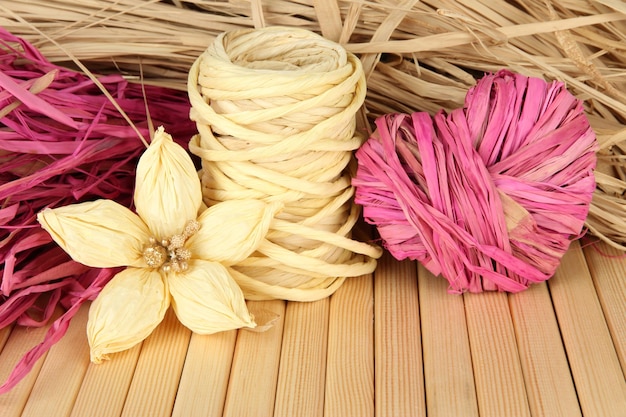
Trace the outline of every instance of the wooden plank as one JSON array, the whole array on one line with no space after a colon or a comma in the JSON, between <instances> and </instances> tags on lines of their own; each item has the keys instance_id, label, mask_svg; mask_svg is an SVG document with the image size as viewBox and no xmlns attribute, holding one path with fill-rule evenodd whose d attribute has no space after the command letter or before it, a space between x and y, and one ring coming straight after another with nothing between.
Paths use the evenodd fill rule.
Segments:
<instances>
[{"instance_id":1,"label":"wooden plank","mask_svg":"<svg viewBox=\"0 0 626 417\"><path fill-rule=\"evenodd\" d=\"M153 417L167 417L171 415L189 342L191 332L179 322L172 309L170 309L162 322L152 334L144 341L143 346L125 404L122 413L123 417L134 417L142 415Z\"/></svg>"},{"instance_id":2,"label":"wooden plank","mask_svg":"<svg viewBox=\"0 0 626 417\"><path fill-rule=\"evenodd\" d=\"M375 301L375 398L376 417L392 416L426 416L426 410L422 360L417 275L415 263L409 261L397 262L387 253L380 259L375 275L374 287Z\"/></svg>"},{"instance_id":3,"label":"wooden plank","mask_svg":"<svg viewBox=\"0 0 626 417\"><path fill-rule=\"evenodd\" d=\"M625 254L602 242L597 244L597 248L591 247L585 248L584 252L592 279L621 365L623 372L626 376L626 259Z\"/></svg>"},{"instance_id":4,"label":"wooden plank","mask_svg":"<svg viewBox=\"0 0 626 417\"><path fill-rule=\"evenodd\" d=\"M331 417L359 416L363 417L374 416L374 350L373 346L374 334L374 299L372 274L348 279L330 299L330 309L324 416Z\"/></svg>"},{"instance_id":5,"label":"wooden plank","mask_svg":"<svg viewBox=\"0 0 626 417\"><path fill-rule=\"evenodd\" d=\"M142 347L141 343L131 349L112 355L110 360L99 364L90 363L72 411L71 417L116 417L121 415L134 372Z\"/></svg>"},{"instance_id":6,"label":"wooden plank","mask_svg":"<svg viewBox=\"0 0 626 417\"><path fill-rule=\"evenodd\" d=\"M59 315L53 317L48 325L37 328L29 328L15 325L8 338L0 354L0 381L5 382L15 366L25 353L42 341L47 331L51 324ZM37 377L45 360L47 352L37 361L30 372L10 391L0 396L0 416L7 417L20 416L24 408Z\"/></svg>"},{"instance_id":7,"label":"wooden plank","mask_svg":"<svg viewBox=\"0 0 626 417\"><path fill-rule=\"evenodd\" d=\"M14 325L12 324L0 329L0 352L1 352L9 337Z\"/></svg>"},{"instance_id":8,"label":"wooden plank","mask_svg":"<svg viewBox=\"0 0 626 417\"><path fill-rule=\"evenodd\" d=\"M479 416L470 349L465 316L463 297L447 293L448 282L441 277L436 277L420 265L418 271L419 300L421 321L422 342L426 395L429 415L444 417L470 417Z\"/></svg>"},{"instance_id":9,"label":"wooden plank","mask_svg":"<svg viewBox=\"0 0 626 417\"><path fill-rule=\"evenodd\" d=\"M506 293L492 292L486 292L477 294L468 293L464 294L465 307L479 409L481 417L530 417L530 411L525 389L522 370L516 344L515 334L510 314L508 301Z\"/></svg>"},{"instance_id":10,"label":"wooden plank","mask_svg":"<svg viewBox=\"0 0 626 417\"><path fill-rule=\"evenodd\" d=\"M208 417L217 417L222 416L235 344L237 337L237 330L207 335L191 334L187 355L181 377L172 415L176 417L201 416Z\"/></svg>"},{"instance_id":11,"label":"wooden plank","mask_svg":"<svg viewBox=\"0 0 626 417\"><path fill-rule=\"evenodd\" d=\"M274 417L289 417L293 416L306 417L323 416L328 327L329 298L321 300L307 303L289 302L286 308L277 390L276 401L274 412Z\"/></svg>"},{"instance_id":12,"label":"wooden plank","mask_svg":"<svg viewBox=\"0 0 626 417\"><path fill-rule=\"evenodd\" d=\"M546 283L531 286L528 290L515 294L508 295L525 383L527 396L533 417L574 417L581 416L581 412L556 318Z\"/></svg>"},{"instance_id":13,"label":"wooden plank","mask_svg":"<svg viewBox=\"0 0 626 417\"><path fill-rule=\"evenodd\" d=\"M588 416L623 417L626 409L626 381L620 367L619 361L586 263L578 242L573 242L569 250L563 258L560 266L555 275L548 283L569 361L583 415Z\"/></svg>"},{"instance_id":14,"label":"wooden plank","mask_svg":"<svg viewBox=\"0 0 626 417\"><path fill-rule=\"evenodd\" d=\"M253 313L264 310L279 317L271 328L263 332L256 332L244 330L239 331L234 355L224 413L224 417L271 416L274 409L284 324L286 303L275 299L274 301L248 301L249 310Z\"/></svg>"},{"instance_id":15,"label":"wooden plank","mask_svg":"<svg viewBox=\"0 0 626 417\"><path fill-rule=\"evenodd\" d=\"M88 306L83 305L73 318L64 337L50 349L21 417L38 417L47 415L56 417L69 416L71 412L90 361L88 341L86 335L87 320L89 311Z\"/></svg>"}]
</instances>

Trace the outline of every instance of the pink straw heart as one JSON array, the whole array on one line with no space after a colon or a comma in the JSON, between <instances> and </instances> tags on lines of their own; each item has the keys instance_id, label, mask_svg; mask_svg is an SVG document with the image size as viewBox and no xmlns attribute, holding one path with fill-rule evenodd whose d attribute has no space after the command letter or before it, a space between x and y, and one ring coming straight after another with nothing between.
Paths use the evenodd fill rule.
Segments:
<instances>
[{"instance_id":1,"label":"pink straw heart","mask_svg":"<svg viewBox=\"0 0 626 417\"><path fill-rule=\"evenodd\" d=\"M550 83L503 70L495 74L484 76L467 94L464 107L448 113L440 112L433 117L425 113L385 115L376 120L376 131L357 153L358 167L353 183L356 188L356 202L362 205L365 220L376 226L385 246L395 258L419 260L435 275L440 274L450 282L449 291L455 293L494 290L517 292L552 276L571 241L580 235L595 188L594 173L597 142L583 111L581 102L572 96L561 82Z\"/></svg>"}]
</instances>

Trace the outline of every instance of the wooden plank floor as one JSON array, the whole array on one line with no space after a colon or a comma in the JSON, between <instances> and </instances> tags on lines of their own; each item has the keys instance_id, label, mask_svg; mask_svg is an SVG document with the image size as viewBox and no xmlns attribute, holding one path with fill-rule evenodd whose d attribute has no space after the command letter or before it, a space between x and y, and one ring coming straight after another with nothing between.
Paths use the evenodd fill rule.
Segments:
<instances>
[{"instance_id":1,"label":"wooden plank floor","mask_svg":"<svg viewBox=\"0 0 626 417\"><path fill-rule=\"evenodd\" d=\"M104 365L90 365L85 334L86 308L74 319L66 337L47 354L30 374L11 392L0 397L0 416L70 416L74 417L145 416L441 416L626 417L626 258L606 245L582 248L574 242L553 279L517 295L498 293L448 295L444 279L435 277L413 262L398 262L384 256L375 275L349 280L332 298L312 303L255 302L254 309L269 310L281 317L274 327L266 332L234 331L208 336L193 335L170 314L156 332L141 345L116 356ZM45 329L16 328L0 331L0 377L3 381L25 349L41 339Z\"/></svg>"}]
</instances>

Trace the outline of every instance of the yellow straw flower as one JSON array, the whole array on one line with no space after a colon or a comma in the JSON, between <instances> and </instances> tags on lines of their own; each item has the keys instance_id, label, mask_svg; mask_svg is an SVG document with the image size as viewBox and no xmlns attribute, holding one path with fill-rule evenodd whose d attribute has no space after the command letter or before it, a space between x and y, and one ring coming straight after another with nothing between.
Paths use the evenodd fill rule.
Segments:
<instances>
[{"instance_id":1,"label":"yellow straw flower","mask_svg":"<svg viewBox=\"0 0 626 417\"><path fill-rule=\"evenodd\" d=\"M256 327L254 320L248 310L241 290L232 277L228 267L246 258L254 252L264 237L275 214L282 206L278 203L267 204L258 200L241 200L219 203L203 211L201 184L189 155L160 127L149 146L140 159L137 168L134 200L137 214L111 200L101 200L45 210L38 214L40 224L73 259L91 267L127 267L106 285L91 306L87 331L93 362L99 363L110 354L128 349L148 337L162 320L170 304L182 323L196 333L207 334L244 327Z\"/></svg>"}]
</instances>

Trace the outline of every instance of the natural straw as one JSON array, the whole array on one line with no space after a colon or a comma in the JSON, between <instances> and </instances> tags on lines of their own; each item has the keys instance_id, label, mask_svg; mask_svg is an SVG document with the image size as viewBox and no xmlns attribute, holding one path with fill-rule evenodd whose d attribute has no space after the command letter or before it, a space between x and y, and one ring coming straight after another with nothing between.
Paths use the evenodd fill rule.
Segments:
<instances>
[{"instance_id":1,"label":"natural straw","mask_svg":"<svg viewBox=\"0 0 626 417\"><path fill-rule=\"evenodd\" d=\"M365 103L371 122L384 113L424 111L434 114L440 107L449 110L462 105L465 92L482 74L505 68L525 75L563 81L574 95L583 101L587 115L599 141L597 186L586 225L593 234L619 249L626 250L626 163L624 157L626 150L626 97L626 47L626 10L622 2L613 0L472 0L456 1L432 0L396 2L373 0L362 2L338 0L263 0L216 2L189 0L166 1L148 0L14 0L0 4L0 25L34 43L49 60L73 66L65 53L32 30L32 24L48 34L96 72L108 71L134 77L141 61L148 82L184 89L189 67L218 33L235 29L279 25L309 29L339 43L364 61L368 92Z\"/></svg>"},{"instance_id":2,"label":"natural straw","mask_svg":"<svg viewBox=\"0 0 626 417\"><path fill-rule=\"evenodd\" d=\"M360 213L352 201L353 191L349 169L353 151L360 146L364 138L355 134L355 115L365 98L365 79L359 60L339 45L304 29L272 27L258 30L236 30L219 35L190 69L188 90L192 107L191 118L196 121L199 132L190 142L190 150L202 159L202 180L205 203L210 206L216 202L246 198L283 202L285 207L272 224L270 231L255 255L233 266L237 273L235 277L248 299L276 298L303 301L319 299L333 293L345 278L373 272L381 251L377 248L351 239L351 233Z\"/></svg>"}]
</instances>

